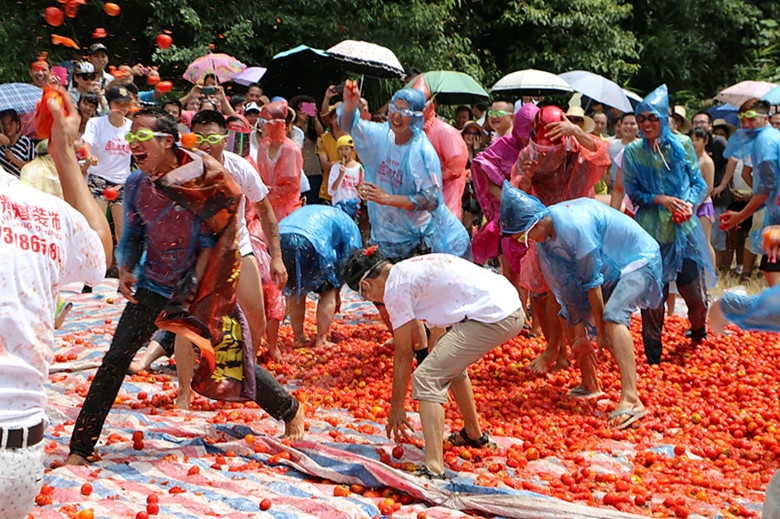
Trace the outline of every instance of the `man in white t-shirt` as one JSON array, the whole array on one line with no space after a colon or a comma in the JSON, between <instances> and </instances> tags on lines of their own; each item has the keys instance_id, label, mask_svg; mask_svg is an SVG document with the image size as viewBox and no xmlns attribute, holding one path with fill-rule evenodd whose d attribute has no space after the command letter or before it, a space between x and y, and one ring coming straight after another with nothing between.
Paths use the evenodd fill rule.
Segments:
<instances>
[{"instance_id":1,"label":"man in white t-shirt","mask_svg":"<svg viewBox=\"0 0 780 519\"><path fill-rule=\"evenodd\" d=\"M444 407L450 386L466 425L459 433L453 433L447 440L455 445L468 445L476 449L491 445L487 433L481 429L466 368L491 350L521 333L525 318L517 291L507 279L470 262L449 254L427 254L392 264L374 247L352 254L346 264L344 278L348 285L368 300L384 304L391 320L395 344L391 406L388 415L387 435L399 441L411 430L403 404L411 375L412 381L412 398L419 401L419 413L426 448L425 462L415 474L432 479L444 479L443 455ZM423 322L430 329L433 348L412 374L412 328L417 321Z\"/></svg>"},{"instance_id":2,"label":"man in white t-shirt","mask_svg":"<svg viewBox=\"0 0 780 519\"><path fill-rule=\"evenodd\" d=\"M0 228L5 239L0 240L0 287L0 355L0 508L4 517L24 517L31 510L42 482L46 399L45 385L54 348L54 316L61 285L76 281L96 284L102 280L106 267L106 257L111 257L111 240L107 223L86 187L72 146L78 133L79 116L65 89L60 89L70 115L66 121L60 108L54 108L55 120L48 148L58 170L65 201L22 184L19 179L0 168Z\"/></svg>"}]
</instances>

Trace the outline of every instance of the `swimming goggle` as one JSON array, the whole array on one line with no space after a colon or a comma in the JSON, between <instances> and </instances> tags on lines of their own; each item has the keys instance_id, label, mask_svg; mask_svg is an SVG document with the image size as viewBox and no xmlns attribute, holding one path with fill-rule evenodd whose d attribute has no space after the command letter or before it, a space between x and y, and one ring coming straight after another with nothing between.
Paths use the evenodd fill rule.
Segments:
<instances>
[{"instance_id":1,"label":"swimming goggle","mask_svg":"<svg viewBox=\"0 0 780 519\"><path fill-rule=\"evenodd\" d=\"M172 134L161 132L157 132L147 129L138 129L135 133L131 132L127 132L125 135L125 139L128 143L132 143L136 141L141 142L145 142L150 140L155 137L162 137L171 135Z\"/></svg>"}]
</instances>

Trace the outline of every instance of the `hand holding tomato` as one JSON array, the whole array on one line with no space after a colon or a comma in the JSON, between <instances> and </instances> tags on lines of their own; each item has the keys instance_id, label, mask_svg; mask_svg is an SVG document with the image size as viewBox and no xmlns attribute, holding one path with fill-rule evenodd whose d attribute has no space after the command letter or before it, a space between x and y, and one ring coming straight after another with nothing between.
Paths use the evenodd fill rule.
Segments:
<instances>
[{"instance_id":1,"label":"hand holding tomato","mask_svg":"<svg viewBox=\"0 0 780 519\"><path fill-rule=\"evenodd\" d=\"M726 231L736 227L743 221L739 216L739 213L732 211L727 211L719 216L719 229Z\"/></svg>"},{"instance_id":2,"label":"hand holding tomato","mask_svg":"<svg viewBox=\"0 0 780 519\"><path fill-rule=\"evenodd\" d=\"M54 160L61 160L69 155L76 161L74 146L78 136L80 117L71 97L62 86L48 85L44 89L43 97L36 110L35 116L36 130L40 136L49 138L48 150Z\"/></svg>"},{"instance_id":3,"label":"hand holding tomato","mask_svg":"<svg viewBox=\"0 0 780 519\"><path fill-rule=\"evenodd\" d=\"M356 108L360 97L360 93L357 82L352 80L347 79L345 82L343 94L343 100L346 107L350 107L350 109Z\"/></svg>"}]
</instances>

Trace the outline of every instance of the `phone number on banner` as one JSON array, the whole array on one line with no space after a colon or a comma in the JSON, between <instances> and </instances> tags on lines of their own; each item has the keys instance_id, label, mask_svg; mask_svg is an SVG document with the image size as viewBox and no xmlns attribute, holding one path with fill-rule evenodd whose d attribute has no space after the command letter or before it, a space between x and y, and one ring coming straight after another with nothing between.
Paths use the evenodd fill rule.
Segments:
<instances>
[{"instance_id":1,"label":"phone number on banner","mask_svg":"<svg viewBox=\"0 0 780 519\"><path fill-rule=\"evenodd\" d=\"M36 235L31 235L25 230L19 230L6 226L0 226L0 236L3 243L16 246L23 251L30 251L34 253L39 253L52 259L59 262L62 260L61 249L58 244L51 242L47 243L46 239L40 237Z\"/></svg>"}]
</instances>

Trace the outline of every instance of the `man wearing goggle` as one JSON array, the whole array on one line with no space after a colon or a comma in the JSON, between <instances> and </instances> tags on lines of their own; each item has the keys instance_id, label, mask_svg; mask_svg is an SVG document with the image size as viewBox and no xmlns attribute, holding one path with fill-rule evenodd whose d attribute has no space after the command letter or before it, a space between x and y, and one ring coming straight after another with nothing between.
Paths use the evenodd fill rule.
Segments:
<instances>
[{"instance_id":1,"label":"man wearing goggle","mask_svg":"<svg viewBox=\"0 0 780 519\"><path fill-rule=\"evenodd\" d=\"M513 104L505 100L496 100L491 106L487 114L490 127L493 130L492 135L492 141L511 133L514 120L514 108Z\"/></svg>"},{"instance_id":2,"label":"man wearing goggle","mask_svg":"<svg viewBox=\"0 0 780 519\"><path fill-rule=\"evenodd\" d=\"M723 156L740 159L749 156L752 164L753 196L741 211L728 211L721 216L720 222L721 228L728 230L738 225L763 208L766 210L763 220L750 231L750 249L755 254L761 254L761 229L767 226L780 224L780 183L777 178L780 161L780 132L768 124L769 116L769 104L754 97L742 104L738 112L741 127L729 141ZM780 283L780 263L771 260L764 253L759 267L762 271L770 287ZM755 224L759 217L754 217Z\"/></svg>"},{"instance_id":3,"label":"man wearing goggle","mask_svg":"<svg viewBox=\"0 0 780 519\"><path fill-rule=\"evenodd\" d=\"M173 305L178 313L162 321L180 329L187 329L202 342L211 340L189 326L187 322L198 321L216 341L223 337L222 319L210 319L215 315L230 316L235 309L233 277L240 271L241 261L235 250L237 224L235 214L241 194L238 185L219 163L212 159L177 147L178 132L175 120L158 107L136 111L128 141L138 167L127 180L125 188L126 227L116 253L119 270L119 290L129 301L117 326L111 346L93 380L74 429L66 464L87 465L91 459L103 425L135 354L151 337L157 327L156 321L164 309ZM301 413L297 400L291 396L271 377L263 377L256 371L256 402L273 416L293 425ZM179 302L194 292L199 304L190 312ZM298 426L286 427L286 437L299 438L303 431L302 415ZM193 287L193 279L212 281L208 286L200 282ZM189 385L190 380L181 380L181 385ZM183 349L192 347L185 343Z\"/></svg>"}]
</instances>

